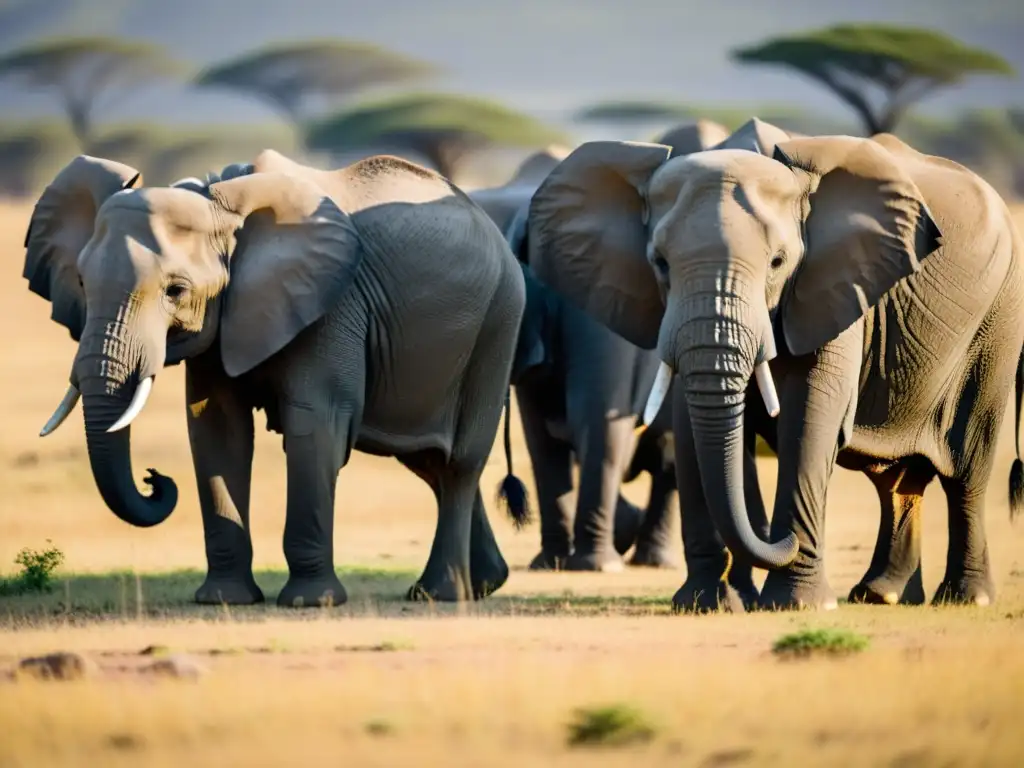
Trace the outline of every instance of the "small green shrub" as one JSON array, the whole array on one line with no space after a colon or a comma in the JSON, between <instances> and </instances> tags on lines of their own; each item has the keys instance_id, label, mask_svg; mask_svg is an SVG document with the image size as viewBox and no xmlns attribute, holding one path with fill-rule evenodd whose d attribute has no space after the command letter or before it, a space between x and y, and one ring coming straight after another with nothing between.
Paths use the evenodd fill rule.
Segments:
<instances>
[{"instance_id":1,"label":"small green shrub","mask_svg":"<svg viewBox=\"0 0 1024 768\"><path fill-rule=\"evenodd\" d=\"M392 735L395 730L394 726L386 720L377 719L369 721L364 725L365 732L370 735L379 737Z\"/></svg>"},{"instance_id":2,"label":"small green shrub","mask_svg":"<svg viewBox=\"0 0 1024 768\"><path fill-rule=\"evenodd\" d=\"M815 655L846 656L865 650L869 644L868 639L862 636L844 629L808 629L785 635L775 641L772 650L776 655L786 658L804 658Z\"/></svg>"},{"instance_id":3,"label":"small green shrub","mask_svg":"<svg viewBox=\"0 0 1024 768\"><path fill-rule=\"evenodd\" d=\"M13 578L0 582L0 595L20 595L33 592L44 593L52 592L54 571L64 562L64 554L58 548L52 547L40 552L26 548L22 549L15 558L15 564L21 566L21 570Z\"/></svg>"},{"instance_id":4,"label":"small green shrub","mask_svg":"<svg viewBox=\"0 0 1024 768\"><path fill-rule=\"evenodd\" d=\"M580 708L575 711L573 721L569 723L568 745L573 746L621 746L638 743L646 743L655 737L655 728L649 723L641 712L626 705L616 704L607 706L588 708Z\"/></svg>"}]
</instances>

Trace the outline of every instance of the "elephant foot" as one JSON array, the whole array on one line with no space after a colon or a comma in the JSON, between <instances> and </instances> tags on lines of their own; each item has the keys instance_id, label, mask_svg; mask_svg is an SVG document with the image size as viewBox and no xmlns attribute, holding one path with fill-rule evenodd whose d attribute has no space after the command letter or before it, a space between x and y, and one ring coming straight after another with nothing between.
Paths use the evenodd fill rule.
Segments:
<instances>
[{"instance_id":1,"label":"elephant foot","mask_svg":"<svg viewBox=\"0 0 1024 768\"><path fill-rule=\"evenodd\" d=\"M277 605L281 607L302 608L334 607L342 605L347 602L347 592L335 574L331 572L322 576L312 577L297 577L291 574L287 582L277 597Z\"/></svg>"},{"instance_id":2,"label":"elephant foot","mask_svg":"<svg viewBox=\"0 0 1024 768\"><path fill-rule=\"evenodd\" d=\"M558 571L564 569L567 555L559 555L542 549L533 559L529 565L529 570L545 570Z\"/></svg>"},{"instance_id":3,"label":"elephant foot","mask_svg":"<svg viewBox=\"0 0 1024 768\"><path fill-rule=\"evenodd\" d=\"M920 565L909 578L885 574L872 578L865 577L850 590L848 602L875 605L922 605L926 602Z\"/></svg>"},{"instance_id":4,"label":"elephant foot","mask_svg":"<svg viewBox=\"0 0 1024 768\"><path fill-rule=\"evenodd\" d=\"M564 569L568 571L584 571L608 573L618 573L624 571L624 564L620 555L613 548L606 551L581 551L577 549L566 559Z\"/></svg>"},{"instance_id":5,"label":"elephant foot","mask_svg":"<svg viewBox=\"0 0 1024 768\"><path fill-rule=\"evenodd\" d=\"M739 594L731 585L712 574L693 573L688 575L686 580L672 598L672 608L674 613L700 614L722 612L745 613L744 603Z\"/></svg>"},{"instance_id":6,"label":"elephant foot","mask_svg":"<svg viewBox=\"0 0 1024 768\"><path fill-rule=\"evenodd\" d=\"M749 569L744 573L736 573L734 568L729 575L727 582L728 586L735 592L744 606L745 610L750 611L754 610L759 606L760 595L758 590L754 583Z\"/></svg>"},{"instance_id":7,"label":"elephant foot","mask_svg":"<svg viewBox=\"0 0 1024 768\"><path fill-rule=\"evenodd\" d=\"M680 557L673 547L662 545L657 545L641 541L636 544L633 554L627 564L634 567L644 567L666 569L679 569L682 563Z\"/></svg>"},{"instance_id":8,"label":"elephant foot","mask_svg":"<svg viewBox=\"0 0 1024 768\"><path fill-rule=\"evenodd\" d=\"M938 587L932 600L932 605L972 605L984 607L994 603L995 591L990 579L985 576L976 576L974 577L963 577L955 581L951 580L944 580Z\"/></svg>"},{"instance_id":9,"label":"elephant foot","mask_svg":"<svg viewBox=\"0 0 1024 768\"><path fill-rule=\"evenodd\" d=\"M482 599L492 594L505 584L509 575L509 568L501 553L495 548L491 551L476 553L471 553L471 589L475 600Z\"/></svg>"},{"instance_id":10,"label":"elephant foot","mask_svg":"<svg viewBox=\"0 0 1024 768\"><path fill-rule=\"evenodd\" d=\"M826 611L835 610L838 606L838 601L824 575L798 578L790 572L784 570L769 572L757 602L758 607L763 610L821 610Z\"/></svg>"},{"instance_id":11,"label":"elephant foot","mask_svg":"<svg viewBox=\"0 0 1024 768\"><path fill-rule=\"evenodd\" d=\"M207 574L203 584L195 591L194 602L198 604L209 605L251 605L265 602L265 596L250 573L245 576L230 574Z\"/></svg>"},{"instance_id":12,"label":"elephant foot","mask_svg":"<svg viewBox=\"0 0 1024 768\"><path fill-rule=\"evenodd\" d=\"M407 600L415 602L466 602L474 599L472 580L469 574L459 574L453 569L436 569L440 572L435 574L429 564L427 569L417 582L411 586L406 595Z\"/></svg>"},{"instance_id":13,"label":"elephant foot","mask_svg":"<svg viewBox=\"0 0 1024 768\"><path fill-rule=\"evenodd\" d=\"M625 499L620 497L614 516L613 533L614 547L619 555L625 555L636 542L645 516L645 512Z\"/></svg>"}]
</instances>

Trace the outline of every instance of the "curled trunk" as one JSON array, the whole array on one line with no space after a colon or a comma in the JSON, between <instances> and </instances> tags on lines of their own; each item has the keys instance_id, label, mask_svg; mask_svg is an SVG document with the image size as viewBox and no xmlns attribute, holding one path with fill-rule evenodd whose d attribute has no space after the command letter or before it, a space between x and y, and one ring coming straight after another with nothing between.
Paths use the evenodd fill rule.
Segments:
<instances>
[{"instance_id":1,"label":"curled trunk","mask_svg":"<svg viewBox=\"0 0 1024 768\"><path fill-rule=\"evenodd\" d=\"M87 323L76 359L73 379L80 385L88 452L92 471L98 490L109 509L121 519L135 527L152 527L166 520L176 506L178 491L174 481L151 469L144 482L152 487L152 493L146 497L137 489L133 476L129 425L114 429L130 407L140 383L149 375L150 360L162 359L162 348L148 353L138 334L131 332L129 323L124 320L130 313L123 307L110 319L96 316Z\"/></svg>"},{"instance_id":2,"label":"curled trunk","mask_svg":"<svg viewBox=\"0 0 1024 768\"><path fill-rule=\"evenodd\" d=\"M745 393L757 360L762 354L763 337L771 331L736 290L736 281L715 279L693 282L690 300L670 310L667 320L677 332L665 339L676 353L688 406L701 479L711 517L724 542L733 553L745 556L757 567L772 570L790 565L797 555L798 543L794 534L774 544L759 540L750 522L744 492L744 425ZM706 290L700 290L702 281L706 283ZM723 286L734 289L723 292Z\"/></svg>"},{"instance_id":3,"label":"curled trunk","mask_svg":"<svg viewBox=\"0 0 1024 768\"><path fill-rule=\"evenodd\" d=\"M83 402L87 445L91 468L98 490L109 509L121 519L135 527L152 527L166 520L176 506L178 492L174 481L149 469L150 475L144 481L152 487L152 494L144 497L137 488L133 476L130 445L130 426L115 432L106 431L123 413L126 403L119 397L93 393L84 395Z\"/></svg>"}]
</instances>

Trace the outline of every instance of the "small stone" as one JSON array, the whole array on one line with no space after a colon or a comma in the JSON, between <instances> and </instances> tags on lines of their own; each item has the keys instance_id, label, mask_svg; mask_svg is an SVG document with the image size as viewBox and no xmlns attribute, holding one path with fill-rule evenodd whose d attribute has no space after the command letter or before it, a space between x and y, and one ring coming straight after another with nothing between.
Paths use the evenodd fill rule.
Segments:
<instances>
[{"instance_id":1,"label":"small stone","mask_svg":"<svg viewBox=\"0 0 1024 768\"><path fill-rule=\"evenodd\" d=\"M75 680L90 676L98 672L98 667L95 662L80 654L71 652L59 652L42 656L25 658L19 663L16 673L19 677L32 678L42 680Z\"/></svg>"},{"instance_id":2,"label":"small stone","mask_svg":"<svg viewBox=\"0 0 1024 768\"><path fill-rule=\"evenodd\" d=\"M142 673L151 674L181 679L195 679L207 673L208 670L194 659L188 656L180 654L174 654L157 660L141 668Z\"/></svg>"},{"instance_id":3,"label":"small stone","mask_svg":"<svg viewBox=\"0 0 1024 768\"><path fill-rule=\"evenodd\" d=\"M170 654L170 650L167 646L161 645L150 645L139 652L139 655L148 656L167 656Z\"/></svg>"}]
</instances>

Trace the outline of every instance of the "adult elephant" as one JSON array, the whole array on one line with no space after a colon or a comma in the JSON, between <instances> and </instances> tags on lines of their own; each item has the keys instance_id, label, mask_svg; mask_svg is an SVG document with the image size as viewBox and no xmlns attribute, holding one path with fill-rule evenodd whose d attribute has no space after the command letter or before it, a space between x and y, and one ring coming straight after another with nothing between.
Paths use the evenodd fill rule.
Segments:
<instances>
[{"instance_id":1,"label":"adult elephant","mask_svg":"<svg viewBox=\"0 0 1024 768\"><path fill-rule=\"evenodd\" d=\"M185 360L187 420L205 533L208 572L196 602L242 604L264 600L252 574L249 510L254 408L266 411L268 429L282 433L287 464L287 507L283 546L290 577L277 599L278 605L302 607L347 600L333 563L333 525L336 479L353 450L395 457L433 488L438 504L437 528L427 565L408 596L451 601L485 596L503 584L508 572L488 522L478 486L508 394L510 368L526 295L521 271L495 224L455 186L432 171L394 157L374 156L332 173L307 168L267 150L248 166L231 166L207 182L185 181L175 188L140 188L140 174L125 165L86 156L75 158L49 185L35 208L26 238L25 274L32 290L52 302L52 315L79 342L68 395L42 433L54 430L82 396L89 458L95 482L108 508L132 526L157 526L177 505L174 481L150 469L151 496L140 495L132 476L129 425L143 408L160 368ZM513 515L522 518L522 488L506 477Z\"/></svg>"},{"instance_id":2,"label":"adult elephant","mask_svg":"<svg viewBox=\"0 0 1024 768\"><path fill-rule=\"evenodd\" d=\"M653 352L643 350L609 330L533 277L526 254L526 212L534 190L568 153L549 149L529 157L505 185L470 193L507 232L511 246L523 262L528 298L512 378L533 469L541 521L541 550L529 565L533 569L612 571L622 569L621 557L633 548L630 565L669 568L679 567L678 546L670 534L678 506L668 410L636 440L636 423L655 377L659 361ZM621 495L621 483L631 481L644 471L651 473L651 490L645 510L640 510ZM701 137L712 138L707 121L677 129L677 137L685 150L692 150ZM574 490L572 476L574 457L579 466L579 486ZM754 584L740 585L749 594Z\"/></svg>"},{"instance_id":3,"label":"adult elephant","mask_svg":"<svg viewBox=\"0 0 1024 768\"><path fill-rule=\"evenodd\" d=\"M918 517L924 488L938 476L947 497L950 533L946 570L933 601L988 604L994 597L984 525L984 501L1005 403L1020 364L1024 332L1023 243L1002 200L986 182L956 163L919 153L890 134L866 139L841 136L790 139L750 150L724 149L670 159L667 145L591 142L578 147L541 185L530 204L529 257L541 277L604 323L643 348L656 348L663 364L653 393L661 396L676 373L673 422L688 566L687 581L673 599L678 609L716 608L728 553L713 541L716 527L729 549L768 569L759 604L779 608L836 606L823 566L824 511L828 481L835 465L863 471L873 480L892 528L880 534L875 560L852 596L878 602L895 602L919 561ZM753 530L745 502L743 441L751 425L768 436L780 459L770 542ZM1011 504L1019 509L1024 488L1019 459L1011 476Z\"/></svg>"}]
</instances>

